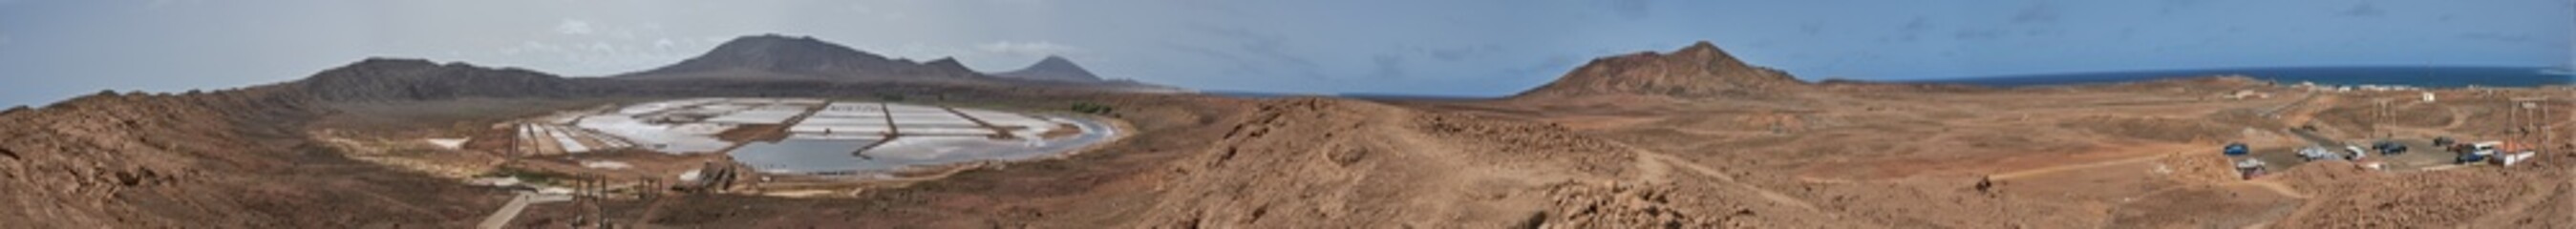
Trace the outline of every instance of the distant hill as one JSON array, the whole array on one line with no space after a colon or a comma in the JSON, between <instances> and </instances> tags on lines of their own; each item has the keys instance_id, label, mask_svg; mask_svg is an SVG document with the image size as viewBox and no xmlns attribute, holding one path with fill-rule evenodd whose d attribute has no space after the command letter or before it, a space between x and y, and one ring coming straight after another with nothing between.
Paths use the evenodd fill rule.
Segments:
<instances>
[{"instance_id":1,"label":"distant hill","mask_svg":"<svg viewBox=\"0 0 2576 229\"><path fill-rule=\"evenodd\" d=\"M1098 76L1067 58L1051 55L1027 67L1017 70L989 74L993 77L1028 85L1056 85L1099 88L1107 90L1148 93L1182 93L1195 92L1192 90L1175 87L1145 83L1127 79L1106 79Z\"/></svg>"},{"instance_id":2,"label":"distant hill","mask_svg":"<svg viewBox=\"0 0 2576 229\"><path fill-rule=\"evenodd\" d=\"M998 77L1017 79L1075 82L1103 82L1104 80L1066 58L1051 55L1028 67L1017 70L991 74Z\"/></svg>"},{"instance_id":3,"label":"distant hill","mask_svg":"<svg viewBox=\"0 0 2576 229\"><path fill-rule=\"evenodd\" d=\"M1705 40L1667 54L1647 52L1596 59L1552 82L1514 96L1514 98L1572 97L1604 95L1632 95L1686 97L1753 96L1811 86L1784 72L1745 64Z\"/></svg>"},{"instance_id":4,"label":"distant hill","mask_svg":"<svg viewBox=\"0 0 2576 229\"><path fill-rule=\"evenodd\" d=\"M701 79L710 78L733 79L952 79L984 77L952 59L945 58L924 62L894 59L807 37L792 37L770 34L740 37L722 44L702 55L671 65L646 71L626 74L616 77L640 79Z\"/></svg>"},{"instance_id":5,"label":"distant hill","mask_svg":"<svg viewBox=\"0 0 2576 229\"><path fill-rule=\"evenodd\" d=\"M471 97L558 97L570 93L573 87L565 79L550 74L515 68L489 68L460 63L440 64L418 59L372 58L324 71L288 85L314 97L328 100L347 101L423 100Z\"/></svg>"},{"instance_id":6,"label":"distant hill","mask_svg":"<svg viewBox=\"0 0 2576 229\"><path fill-rule=\"evenodd\" d=\"M613 76L614 79L647 79L805 80L898 82L1091 88L1101 90L1156 93L1190 92L1188 89L1142 83L1130 80L1104 80L1066 58L1051 56L1024 69L988 75L972 70L953 58L942 58L924 62L890 58L809 37L797 37L769 34L740 37L722 44L702 55L674 64L650 70Z\"/></svg>"}]
</instances>

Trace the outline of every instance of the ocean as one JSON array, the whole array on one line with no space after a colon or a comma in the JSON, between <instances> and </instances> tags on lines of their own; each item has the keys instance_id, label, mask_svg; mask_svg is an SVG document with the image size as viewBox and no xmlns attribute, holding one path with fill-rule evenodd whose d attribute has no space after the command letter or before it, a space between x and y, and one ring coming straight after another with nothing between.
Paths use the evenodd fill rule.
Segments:
<instances>
[{"instance_id":1,"label":"ocean","mask_svg":"<svg viewBox=\"0 0 2576 229\"><path fill-rule=\"evenodd\" d=\"M2493 87L2530 87L2576 83L2576 76L2570 76L2565 69L2518 67L2303 67L2299 68L2256 68L2114 72L2047 74L1906 81L1896 82L1937 83L1950 83L2002 87L2011 87L2131 82L2173 78L2225 75L2239 75L2286 84L2312 82L2322 85L2400 85L2430 88L2451 88L2472 86Z\"/></svg>"},{"instance_id":2,"label":"ocean","mask_svg":"<svg viewBox=\"0 0 2576 229\"><path fill-rule=\"evenodd\" d=\"M2250 68L2079 73L2047 74L1920 80L1899 80L1878 82L1913 83L1943 83L2001 87L2014 87L2135 82L2161 79L2229 75L2241 75L2286 84L2309 82L2323 85L2400 85L2429 88L2452 88L2472 86L2495 87L2529 87L2576 84L2576 76L2570 76L2565 69L2518 67L2298 67L2294 68ZM1299 96L1326 96L1365 99L1390 100L1475 100L1501 98L1510 95L1481 96L1396 94L1392 93L1289 93L1205 90L1201 93L1238 98L1275 98Z\"/></svg>"}]
</instances>

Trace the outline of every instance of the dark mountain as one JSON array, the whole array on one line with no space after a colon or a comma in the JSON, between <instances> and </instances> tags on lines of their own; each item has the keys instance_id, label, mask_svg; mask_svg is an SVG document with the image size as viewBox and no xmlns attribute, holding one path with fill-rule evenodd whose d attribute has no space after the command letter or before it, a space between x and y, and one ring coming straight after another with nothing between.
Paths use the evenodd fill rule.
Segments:
<instances>
[{"instance_id":1,"label":"dark mountain","mask_svg":"<svg viewBox=\"0 0 2576 229\"><path fill-rule=\"evenodd\" d=\"M989 74L995 77L1025 85L1048 85L1082 87L1118 91L1160 93L1192 92L1194 90L1168 86L1151 84L1127 79L1104 79L1090 72L1067 58L1051 55L1027 67L1018 70Z\"/></svg>"},{"instance_id":2,"label":"dark mountain","mask_svg":"<svg viewBox=\"0 0 2576 229\"><path fill-rule=\"evenodd\" d=\"M1051 55L1028 67L1018 70L992 74L999 77L1018 79L1075 82L1102 82L1102 79L1066 58Z\"/></svg>"},{"instance_id":3,"label":"dark mountain","mask_svg":"<svg viewBox=\"0 0 2576 229\"><path fill-rule=\"evenodd\" d=\"M1681 97L1750 96L1811 86L1781 71L1745 64L1708 42L1703 41L1668 54L1648 52L1596 59L1555 81L1524 92L1513 97L1575 97L1597 95L1647 95Z\"/></svg>"},{"instance_id":4,"label":"dark mountain","mask_svg":"<svg viewBox=\"0 0 2576 229\"><path fill-rule=\"evenodd\" d=\"M371 58L345 66L319 72L307 79L288 85L317 99L336 101L421 100L473 97L559 97L571 92L573 87L565 79L545 73L513 68L494 69L459 63L440 64L418 59Z\"/></svg>"},{"instance_id":5,"label":"dark mountain","mask_svg":"<svg viewBox=\"0 0 2576 229\"><path fill-rule=\"evenodd\" d=\"M705 54L671 65L647 71L618 76L625 78L659 79L678 78L742 78L765 79L840 79L973 78L982 76L951 59L945 58L924 63L900 59L894 59L807 37L793 37L772 34L740 37L722 44Z\"/></svg>"}]
</instances>

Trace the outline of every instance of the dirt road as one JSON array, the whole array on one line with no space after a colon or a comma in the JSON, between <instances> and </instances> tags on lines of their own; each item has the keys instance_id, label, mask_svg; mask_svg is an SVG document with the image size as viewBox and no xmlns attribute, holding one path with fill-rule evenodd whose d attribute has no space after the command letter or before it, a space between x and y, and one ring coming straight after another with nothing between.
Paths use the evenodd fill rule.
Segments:
<instances>
[{"instance_id":1,"label":"dirt road","mask_svg":"<svg viewBox=\"0 0 2576 229\"><path fill-rule=\"evenodd\" d=\"M527 193L523 192L516 196L509 202L477 224L477 228L486 229L497 229L504 228L525 210L527 206L531 204L567 201L572 200L571 196L565 195Z\"/></svg>"},{"instance_id":2,"label":"dirt road","mask_svg":"<svg viewBox=\"0 0 2576 229\"><path fill-rule=\"evenodd\" d=\"M2283 111L2286 111L2308 103L2319 97L2318 93L2310 92L2304 95L2301 99L2293 102L2270 108L2261 113L2263 117L2278 118L2278 114Z\"/></svg>"}]
</instances>

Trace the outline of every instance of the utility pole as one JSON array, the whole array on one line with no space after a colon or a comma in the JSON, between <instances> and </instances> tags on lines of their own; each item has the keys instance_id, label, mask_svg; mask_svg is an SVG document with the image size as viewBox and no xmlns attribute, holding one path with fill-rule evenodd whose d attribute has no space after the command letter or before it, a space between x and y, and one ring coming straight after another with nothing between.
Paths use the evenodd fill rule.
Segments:
<instances>
[{"instance_id":1,"label":"utility pole","mask_svg":"<svg viewBox=\"0 0 2576 229\"><path fill-rule=\"evenodd\" d=\"M2516 105L2508 119L2512 124L2512 134L2519 140L2527 144L2538 143L2532 147L2526 149L2538 151L2551 147L2554 142L2551 131L2546 129L2550 122L2546 118L2552 116L2545 105L2549 104L2551 100L2547 97L2521 97L2510 100ZM2532 138L2540 138L2536 142Z\"/></svg>"},{"instance_id":2,"label":"utility pole","mask_svg":"<svg viewBox=\"0 0 2576 229\"><path fill-rule=\"evenodd\" d=\"M596 228L613 228L612 222L608 220L606 209L603 201L608 193L607 186L609 185L607 180L605 180L605 176L599 176L594 181L593 186L594 190L593 195L594 216L598 219Z\"/></svg>"},{"instance_id":3,"label":"utility pole","mask_svg":"<svg viewBox=\"0 0 2576 229\"><path fill-rule=\"evenodd\" d=\"M2377 116L2377 123L2371 124L2373 132L2385 132L2379 136L2384 141L2394 136L2393 130L2388 130L2384 131L2384 126L2391 122L2393 112L2389 106L2390 100L2385 98L2376 100L2376 109L2373 116Z\"/></svg>"},{"instance_id":4,"label":"utility pole","mask_svg":"<svg viewBox=\"0 0 2576 229\"><path fill-rule=\"evenodd\" d=\"M2527 115L2522 112L2528 112L2531 107L2529 102L2517 100L2516 105L2514 110L2516 115L2514 124L2515 136L2516 140L2524 142L2524 144L2528 144L2530 120L2525 120Z\"/></svg>"},{"instance_id":5,"label":"utility pole","mask_svg":"<svg viewBox=\"0 0 2576 229\"><path fill-rule=\"evenodd\" d=\"M2509 102L2506 110L2504 111L2507 124L2506 134L2509 136L2513 136L2518 137L2522 126L2519 119L2519 112L2518 101L2512 100L2508 100Z\"/></svg>"}]
</instances>

